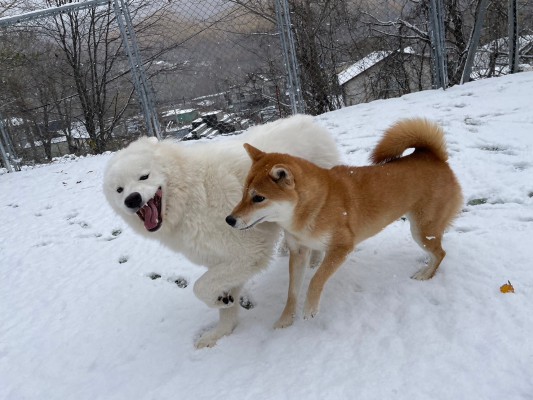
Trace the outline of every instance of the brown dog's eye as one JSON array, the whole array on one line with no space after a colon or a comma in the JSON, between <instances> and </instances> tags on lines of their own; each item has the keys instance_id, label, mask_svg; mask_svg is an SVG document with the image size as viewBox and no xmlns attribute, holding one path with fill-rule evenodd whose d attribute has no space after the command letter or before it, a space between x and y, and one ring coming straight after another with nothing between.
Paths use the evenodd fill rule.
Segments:
<instances>
[{"instance_id":1,"label":"brown dog's eye","mask_svg":"<svg viewBox=\"0 0 533 400\"><path fill-rule=\"evenodd\" d=\"M118 192L116 193L122 193L123 192L123 188L122 187L118 187L116 191Z\"/></svg>"},{"instance_id":2,"label":"brown dog's eye","mask_svg":"<svg viewBox=\"0 0 533 400\"><path fill-rule=\"evenodd\" d=\"M139 178L139 180L147 180L149 176L149 174L145 175L144 175Z\"/></svg>"},{"instance_id":3,"label":"brown dog's eye","mask_svg":"<svg viewBox=\"0 0 533 400\"><path fill-rule=\"evenodd\" d=\"M258 195L256 195L252 197L252 202L257 203L263 202L265 199L265 197Z\"/></svg>"}]
</instances>

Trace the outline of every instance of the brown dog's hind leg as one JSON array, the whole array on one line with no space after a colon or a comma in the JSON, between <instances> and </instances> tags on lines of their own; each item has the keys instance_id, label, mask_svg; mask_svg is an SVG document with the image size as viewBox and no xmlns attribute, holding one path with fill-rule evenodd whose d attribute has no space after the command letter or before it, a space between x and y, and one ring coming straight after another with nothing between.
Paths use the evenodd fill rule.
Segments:
<instances>
[{"instance_id":1,"label":"brown dog's hind leg","mask_svg":"<svg viewBox=\"0 0 533 400\"><path fill-rule=\"evenodd\" d=\"M445 224L423 223L418 218L412 215L408 216L411 226L411 232L414 239L420 247L430 255L430 260L428 266L415 273L412 277L413 279L422 280L427 280L432 278L435 274L446 254L441 245L442 238Z\"/></svg>"}]
</instances>

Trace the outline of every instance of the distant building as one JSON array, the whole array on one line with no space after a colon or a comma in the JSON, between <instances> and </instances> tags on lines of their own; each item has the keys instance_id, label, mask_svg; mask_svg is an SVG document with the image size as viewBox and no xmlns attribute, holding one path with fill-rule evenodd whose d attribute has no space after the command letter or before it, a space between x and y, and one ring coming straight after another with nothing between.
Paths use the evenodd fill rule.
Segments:
<instances>
[{"instance_id":1,"label":"distant building","mask_svg":"<svg viewBox=\"0 0 533 400\"><path fill-rule=\"evenodd\" d=\"M348 106L380 99L398 97L404 94L432 88L430 61L428 57L416 53L412 48L408 47L400 51L380 51L372 52L362 59L344 68L337 76L339 84L342 90L344 104Z\"/></svg>"},{"instance_id":2,"label":"distant building","mask_svg":"<svg viewBox=\"0 0 533 400\"><path fill-rule=\"evenodd\" d=\"M79 122L75 122L70 126L61 122L51 121L47 134L52 136L50 139L50 149L52 157L58 157L74 153L84 154L88 152L90 148L89 144L90 138L88 133L83 123ZM21 135L19 132L18 136L26 139L24 144L22 144L22 154L31 158L34 156L43 159L46 157L42 140L29 141L27 131ZM42 131L44 126L37 125L38 129ZM69 132L69 137L65 136L65 131ZM30 154L33 152L37 153L32 156ZM29 126L25 129L31 129Z\"/></svg>"},{"instance_id":3,"label":"distant building","mask_svg":"<svg viewBox=\"0 0 533 400\"><path fill-rule=\"evenodd\" d=\"M190 108L191 109L174 109L163 112L161 117L161 121L164 125L169 122L174 122L179 125L189 125L199 116L198 110Z\"/></svg>"},{"instance_id":4,"label":"distant building","mask_svg":"<svg viewBox=\"0 0 533 400\"><path fill-rule=\"evenodd\" d=\"M194 140L202 138L212 138L219 135L230 135L249 127L249 121L230 113L226 113L221 110L214 111L201 113L200 117L193 121L192 122L190 132L183 137L183 140Z\"/></svg>"},{"instance_id":5,"label":"distant building","mask_svg":"<svg viewBox=\"0 0 533 400\"><path fill-rule=\"evenodd\" d=\"M253 114L258 112L268 106L274 105L278 102L279 90L276 81L268 78L260 74L249 74L243 84L234 86L229 89L227 97L228 106L233 112Z\"/></svg>"},{"instance_id":6,"label":"distant building","mask_svg":"<svg viewBox=\"0 0 533 400\"><path fill-rule=\"evenodd\" d=\"M161 115L161 122L165 137L166 136L171 136L176 138L180 138L186 135L190 131L192 122L198 118L199 114L198 110L193 108L183 109L178 108L165 111Z\"/></svg>"}]
</instances>

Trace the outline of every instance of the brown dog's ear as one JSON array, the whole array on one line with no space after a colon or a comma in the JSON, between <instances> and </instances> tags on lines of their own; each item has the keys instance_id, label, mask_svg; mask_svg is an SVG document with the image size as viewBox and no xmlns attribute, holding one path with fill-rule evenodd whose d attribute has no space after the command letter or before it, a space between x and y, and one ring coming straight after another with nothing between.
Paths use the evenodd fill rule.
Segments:
<instances>
[{"instance_id":1,"label":"brown dog's ear","mask_svg":"<svg viewBox=\"0 0 533 400\"><path fill-rule=\"evenodd\" d=\"M249 144L248 143L244 143L243 146L252 160L252 161L256 161L260 159L265 153Z\"/></svg>"},{"instance_id":2,"label":"brown dog's ear","mask_svg":"<svg viewBox=\"0 0 533 400\"><path fill-rule=\"evenodd\" d=\"M278 165L273 166L271 170L269 175L274 181L280 185L283 185L289 188L294 188L294 180L293 176L291 172L287 166L280 164L276 164Z\"/></svg>"}]
</instances>

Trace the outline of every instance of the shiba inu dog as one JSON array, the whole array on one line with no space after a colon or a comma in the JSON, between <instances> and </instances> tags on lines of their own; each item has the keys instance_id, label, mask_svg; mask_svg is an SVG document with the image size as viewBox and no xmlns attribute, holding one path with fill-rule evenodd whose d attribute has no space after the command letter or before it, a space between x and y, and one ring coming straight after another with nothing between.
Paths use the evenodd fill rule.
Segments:
<instances>
[{"instance_id":1,"label":"shiba inu dog","mask_svg":"<svg viewBox=\"0 0 533 400\"><path fill-rule=\"evenodd\" d=\"M388 225L404 215L409 219L413 238L430 256L429 265L416 273L414 279L425 280L433 277L446 254L441 245L443 233L457 215L463 203L461 188L447 161L448 157L443 131L439 126L424 119L409 119L399 121L388 129L371 154L372 165L363 167L339 166L327 169L300 158L286 154L264 152L249 144L244 145L253 163L247 177L242 198L225 221L233 227L242 230L251 228L260 222L276 222L289 233L289 241L293 248L302 244L305 248L325 251L325 257L310 282L304 308L304 319L312 318L318 313L320 298L326 283L342 264L358 243L376 234ZM288 300L276 327L291 326L294 318L297 298L309 252L300 250L300 257L290 261L290 278ZM406 156L401 156L408 148L414 148L414 152Z\"/></svg>"}]
</instances>

